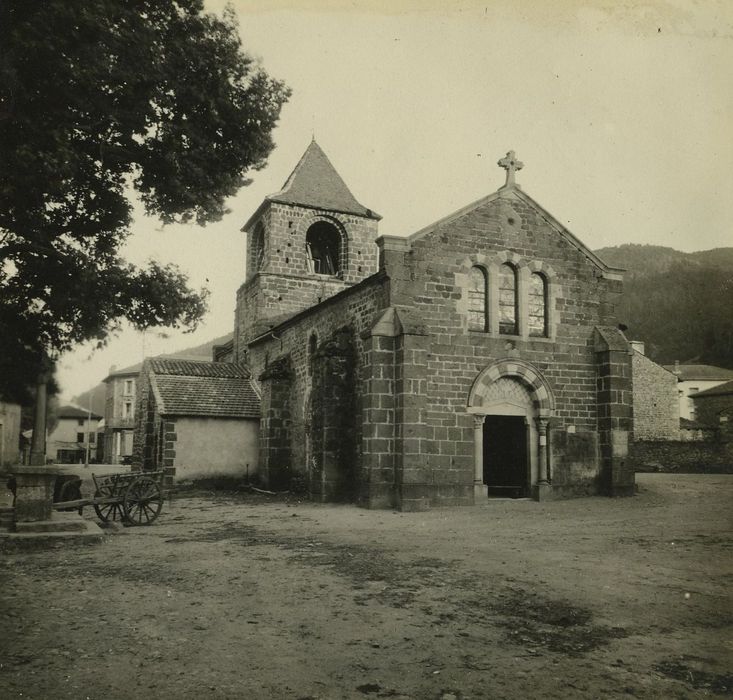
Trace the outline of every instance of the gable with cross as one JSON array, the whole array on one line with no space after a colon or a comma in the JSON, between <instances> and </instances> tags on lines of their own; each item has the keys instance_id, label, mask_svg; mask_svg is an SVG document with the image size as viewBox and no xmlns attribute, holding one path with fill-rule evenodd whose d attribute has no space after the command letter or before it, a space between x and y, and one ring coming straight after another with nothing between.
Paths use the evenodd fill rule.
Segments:
<instances>
[{"instance_id":1,"label":"gable with cross","mask_svg":"<svg viewBox=\"0 0 733 700\"><path fill-rule=\"evenodd\" d=\"M515 172L523 168L524 164L516 158L514 150L510 150L504 158L500 159L497 163L498 165L506 170L506 181L504 187L511 187L516 185L515 180Z\"/></svg>"}]
</instances>

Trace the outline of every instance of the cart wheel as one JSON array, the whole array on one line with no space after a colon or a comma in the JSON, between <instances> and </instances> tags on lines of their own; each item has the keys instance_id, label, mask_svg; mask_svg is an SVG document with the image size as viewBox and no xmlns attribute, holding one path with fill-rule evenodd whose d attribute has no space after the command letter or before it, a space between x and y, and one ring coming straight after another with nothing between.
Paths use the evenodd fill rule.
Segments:
<instances>
[{"instance_id":1,"label":"cart wheel","mask_svg":"<svg viewBox=\"0 0 733 700\"><path fill-rule=\"evenodd\" d=\"M81 480L70 480L63 483L59 493L59 502L79 500L82 498L81 493ZM78 508L70 508L58 509L64 512L67 512L77 510L80 516L83 512L83 506L78 506Z\"/></svg>"},{"instance_id":2,"label":"cart wheel","mask_svg":"<svg viewBox=\"0 0 733 700\"><path fill-rule=\"evenodd\" d=\"M124 517L123 507L121 502L98 504L92 504L99 519L104 522L115 521L122 521ZM112 495L112 488L103 485L95 494L95 498L105 498Z\"/></svg>"},{"instance_id":3,"label":"cart wheel","mask_svg":"<svg viewBox=\"0 0 733 700\"><path fill-rule=\"evenodd\" d=\"M143 476L136 479L126 489L122 505L125 519L132 525L148 525L153 523L157 518L162 508L163 501L162 494L159 484L152 478Z\"/></svg>"}]
</instances>

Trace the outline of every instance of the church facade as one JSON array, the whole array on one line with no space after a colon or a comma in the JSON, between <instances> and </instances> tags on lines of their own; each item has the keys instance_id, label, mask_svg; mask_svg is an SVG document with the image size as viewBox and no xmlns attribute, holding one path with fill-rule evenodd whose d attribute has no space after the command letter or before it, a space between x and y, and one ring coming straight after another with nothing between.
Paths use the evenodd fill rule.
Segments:
<instances>
[{"instance_id":1,"label":"church facade","mask_svg":"<svg viewBox=\"0 0 733 700\"><path fill-rule=\"evenodd\" d=\"M218 359L247 366L260 395L259 468L263 481L272 488L287 488L296 478L320 501L343 500L374 508L424 509L434 505L474 504L492 496L548 498L587 494L629 495L634 491L634 476L626 457L632 431L631 350L615 319L615 305L622 288L622 271L609 267L514 182L521 164L510 151L498 164L506 170L506 183L499 190L408 237L378 236L379 215L358 202L316 142L312 142L281 191L266 198L244 227L247 237L247 276L237 295L232 349Z\"/></svg>"}]
</instances>

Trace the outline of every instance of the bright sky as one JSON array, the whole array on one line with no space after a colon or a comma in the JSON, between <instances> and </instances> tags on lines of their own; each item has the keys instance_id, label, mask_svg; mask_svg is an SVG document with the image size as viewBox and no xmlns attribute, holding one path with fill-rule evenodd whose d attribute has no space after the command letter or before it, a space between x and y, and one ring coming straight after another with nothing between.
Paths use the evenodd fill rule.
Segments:
<instances>
[{"instance_id":1,"label":"bright sky","mask_svg":"<svg viewBox=\"0 0 733 700\"><path fill-rule=\"evenodd\" d=\"M195 334L168 333L168 339L126 331L100 352L84 347L60 359L58 377L66 400L103 380L112 364L122 367L138 362L146 355L175 352L232 331L235 291L244 279L245 239L240 228L266 195L278 191L314 135L359 202L381 214L380 233L405 236L502 186L505 174L495 163L511 148L525 164L516 181L592 249L625 243L657 244L692 251L733 245L733 5L727 0L631 0L622 6L613 0L487 0L483 2L295 0L248 1L234 0L245 49L261 59L268 73L283 80L294 90L274 135L276 147L265 170L253 173L254 181L230 202L231 213L216 225L165 227L139 213L125 255L131 262L142 263L151 258L180 264L196 287L206 284L211 292L210 313ZM207 0L209 9L221 11L224 0Z\"/></svg>"}]
</instances>

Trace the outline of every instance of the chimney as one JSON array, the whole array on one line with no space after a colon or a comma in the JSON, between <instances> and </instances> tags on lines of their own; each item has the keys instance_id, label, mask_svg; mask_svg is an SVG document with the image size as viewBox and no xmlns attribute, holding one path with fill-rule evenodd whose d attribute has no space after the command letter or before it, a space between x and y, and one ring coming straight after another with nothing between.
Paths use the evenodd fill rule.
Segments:
<instances>
[{"instance_id":1,"label":"chimney","mask_svg":"<svg viewBox=\"0 0 733 700\"><path fill-rule=\"evenodd\" d=\"M681 374L680 369L680 365L679 360L675 360L675 365L674 374L679 375Z\"/></svg>"},{"instance_id":2,"label":"chimney","mask_svg":"<svg viewBox=\"0 0 733 700\"><path fill-rule=\"evenodd\" d=\"M643 341L634 340L630 341L631 349L643 355L645 354L645 345Z\"/></svg>"},{"instance_id":3,"label":"chimney","mask_svg":"<svg viewBox=\"0 0 733 700\"><path fill-rule=\"evenodd\" d=\"M117 369L117 365L116 364L112 364L109 369L109 372L107 373L111 374Z\"/></svg>"}]
</instances>

